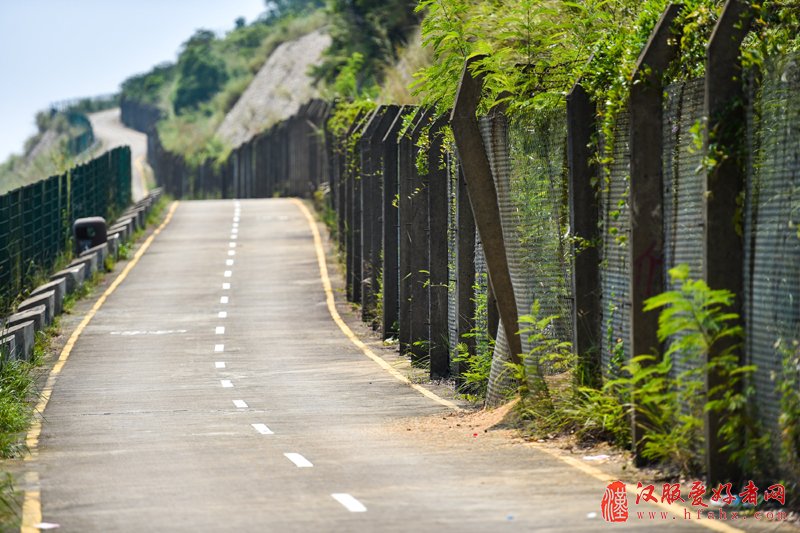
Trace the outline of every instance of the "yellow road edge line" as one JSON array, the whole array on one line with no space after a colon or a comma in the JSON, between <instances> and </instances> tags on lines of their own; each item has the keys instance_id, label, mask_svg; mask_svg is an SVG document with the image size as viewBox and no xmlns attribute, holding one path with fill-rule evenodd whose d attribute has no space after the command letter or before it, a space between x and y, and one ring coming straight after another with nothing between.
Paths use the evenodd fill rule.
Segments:
<instances>
[{"instance_id":1,"label":"yellow road edge line","mask_svg":"<svg viewBox=\"0 0 800 533\"><path fill-rule=\"evenodd\" d=\"M78 339L84 330L108 298L126 278L150 246L155 238L170 222L179 203L175 201L171 205L163 222L145 241L137 251L132 259L98 299L73 332L61 352L58 359L49 373L45 386L41 393L40 398L35 408L34 419L26 436L26 443L29 453L24 460L32 462L38 455L38 444L42 429L43 414L50 400L57 379L69 357ZM25 490L22 514L21 533L35 533L40 530L35 526L42 522L41 501L41 495L38 489L39 479L37 472L32 471L27 484L36 486L38 490Z\"/></svg>"},{"instance_id":2,"label":"yellow road edge line","mask_svg":"<svg viewBox=\"0 0 800 533\"><path fill-rule=\"evenodd\" d=\"M336 308L332 285L329 277L325 255L321 237L315 219L303 202L297 199L291 199L299 208L306 218L311 229L322 282L329 314L345 336L370 359L399 381L409 386L424 396L450 409L457 411L464 410L454 403L417 384L413 383L405 376L376 354L358 338L341 317Z\"/></svg>"},{"instance_id":3,"label":"yellow road edge line","mask_svg":"<svg viewBox=\"0 0 800 533\"><path fill-rule=\"evenodd\" d=\"M328 272L324 249L315 219L306 206L299 199L292 199L304 214L311 228L328 309L332 318L347 338L360 349L368 357L388 372L399 381L408 385L434 401L457 411L464 410L455 404L416 384L411 383L410 380L373 352L358 338L343 320L336 309L334 296ZM536 449L542 451L564 463L604 483L608 483L617 479L609 474L595 467L586 464L574 458L562 455L546 448L537 446ZM727 533L745 533L741 530L727 525L718 521L705 521L692 522L712 530ZM673 506L660 502L649 502L682 519L684 518L678 513L683 511L684 507L679 506L680 512ZM627 490L630 495L637 496L636 489L626 484Z\"/></svg>"},{"instance_id":4,"label":"yellow road edge line","mask_svg":"<svg viewBox=\"0 0 800 533\"><path fill-rule=\"evenodd\" d=\"M587 464L573 457L567 456L542 446L534 446L535 448L588 475L602 482L607 483L618 480L618 478L593 466ZM727 533L744 533L743 530L730 526L717 520L710 520L702 519L701 521L693 520L692 525L696 524L712 530ZM649 503L669 512L681 520L685 519L682 514L685 509L692 511L692 509L678 505L670 505L666 503L658 501ZM638 496L637 488L626 482L626 491L632 496Z\"/></svg>"}]
</instances>

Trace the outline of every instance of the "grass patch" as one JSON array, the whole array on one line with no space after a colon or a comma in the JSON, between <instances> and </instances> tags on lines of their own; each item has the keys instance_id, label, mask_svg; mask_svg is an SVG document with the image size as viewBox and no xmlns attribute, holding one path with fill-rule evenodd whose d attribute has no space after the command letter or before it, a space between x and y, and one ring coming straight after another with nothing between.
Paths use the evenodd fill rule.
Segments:
<instances>
[{"instance_id":1,"label":"grass patch","mask_svg":"<svg viewBox=\"0 0 800 533\"><path fill-rule=\"evenodd\" d=\"M14 486L14 480L11 474L5 473L0 479L0 531L4 532L9 531L17 531L21 521L21 507L20 502L22 494Z\"/></svg>"}]
</instances>

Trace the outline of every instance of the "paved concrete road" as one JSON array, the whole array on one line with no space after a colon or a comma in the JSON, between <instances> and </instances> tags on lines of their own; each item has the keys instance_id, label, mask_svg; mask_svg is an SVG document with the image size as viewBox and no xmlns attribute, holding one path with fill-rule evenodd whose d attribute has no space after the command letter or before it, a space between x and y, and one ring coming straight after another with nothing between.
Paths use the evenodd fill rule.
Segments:
<instances>
[{"instance_id":1,"label":"paved concrete road","mask_svg":"<svg viewBox=\"0 0 800 533\"><path fill-rule=\"evenodd\" d=\"M286 199L240 201L187 202L180 205L174 218L85 330L60 376L47 410L35 468L40 472L44 520L71 532L212 531L398 531L592 531L602 528L652 528L652 520L611 526L597 516L606 484L538 451L520 446L480 445L480 439L455 438L419 431L427 426L405 418L446 413L444 408L388 375L344 337L328 315L309 227L297 205ZM698 522L669 519L669 525L687 529Z\"/></svg>"},{"instance_id":2,"label":"paved concrete road","mask_svg":"<svg viewBox=\"0 0 800 533\"><path fill-rule=\"evenodd\" d=\"M146 197L147 191L145 169L150 169L147 165L147 135L128 128L121 123L119 107L91 114L88 116L92 126L96 139L100 141L102 151L106 151L119 146L130 146L131 150L132 174L132 195L134 202Z\"/></svg>"}]
</instances>

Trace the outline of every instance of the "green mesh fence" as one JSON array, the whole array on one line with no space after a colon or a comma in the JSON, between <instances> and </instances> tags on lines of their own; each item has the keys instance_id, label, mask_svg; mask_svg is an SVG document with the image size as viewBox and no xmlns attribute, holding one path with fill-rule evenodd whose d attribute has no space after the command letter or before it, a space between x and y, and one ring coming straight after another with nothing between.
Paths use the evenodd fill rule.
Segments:
<instances>
[{"instance_id":1,"label":"green mesh fence","mask_svg":"<svg viewBox=\"0 0 800 533\"><path fill-rule=\"evenodd\" d=\"M71 224L77 218L100 215L113 220L131 201L131 165L129 147L121 147L113 150L60 176L55 176L10 192L0 197L0 306L3 312L8 312L15 299L28 288L36 274L48 272L55 264L59 255L71 253Z\"/></svg>"}]
</instances>

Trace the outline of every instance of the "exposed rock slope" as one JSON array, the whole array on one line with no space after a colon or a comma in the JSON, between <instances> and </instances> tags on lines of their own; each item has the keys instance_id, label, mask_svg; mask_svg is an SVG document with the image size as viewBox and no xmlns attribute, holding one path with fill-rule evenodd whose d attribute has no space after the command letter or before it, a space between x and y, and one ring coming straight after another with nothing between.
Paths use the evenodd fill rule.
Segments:
<instances>
[{"instance_id":1,"label":"exposed rock slope","mask_svg":"<svg viewBox=\"0 0 800 533\"><path fill-rule=\"evenodd\" d=\"M330 45L331 39L326 33L318 30L292 41L288 41L277 47L264 64L254 79L225 118L217 131L217 136L233 147L237 147L273 124L294 114L302 104L318 95L308 74L310 66L318 63L324 50Z\"/></svg>"}]
</instances>

